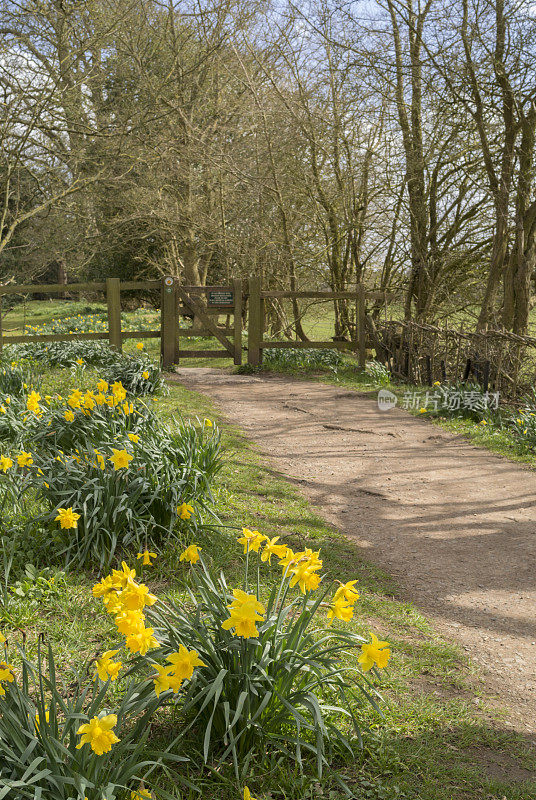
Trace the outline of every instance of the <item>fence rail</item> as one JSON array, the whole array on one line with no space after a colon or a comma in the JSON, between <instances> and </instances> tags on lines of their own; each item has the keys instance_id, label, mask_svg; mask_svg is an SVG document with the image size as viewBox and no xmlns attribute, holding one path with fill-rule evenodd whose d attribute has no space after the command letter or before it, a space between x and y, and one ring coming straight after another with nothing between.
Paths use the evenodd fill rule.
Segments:
<instances>
[{"instance_id":1,"label":"fence rail","mask_svg":"<svg viewBox=\"0 0 536 800\"><path fill-rule=\"evenodd\" d=\"M260 277L254 277L249 279L248 354L248 363L255 366L262 363L262 351L268 348L281 349L331 349L352 351L356 353L361 368L365 367L368 339L365 308L365 300L382 300L384 303L396 296L391 293L380 291L367 291L363 285L359 283L353 291L308 291L262 290ZM356 323L353 341L339 341L334 339L326 341L294 341L264 340L265 324L265 301L272 299L308 299L324 301L349 300L356 303Z\"/></svg>"},{"instance_id":2,"label":"fence rail","mask_svg":"<svg viewBox=\"0 0 536 800\"><path fill-rule=\"evenodd\" d=\"M132 338L146 339L151 338L160 338L162 334L161 328L157 330L123 331L121 324L121 291L144 291L161 289L162 281L121 281L117 278L107 278L105 282L90 282L66 284L46 284L0 285L0 299L3 295L58 294L68 292L105 292L108 318L108 332L61 333L59 334L17 335L6 336L3 329L3 313L0 305L0 352L6 344L66 341L108 340L109 344L117 350L121 351L123 341Z\"/></svg>"}]
</instances>

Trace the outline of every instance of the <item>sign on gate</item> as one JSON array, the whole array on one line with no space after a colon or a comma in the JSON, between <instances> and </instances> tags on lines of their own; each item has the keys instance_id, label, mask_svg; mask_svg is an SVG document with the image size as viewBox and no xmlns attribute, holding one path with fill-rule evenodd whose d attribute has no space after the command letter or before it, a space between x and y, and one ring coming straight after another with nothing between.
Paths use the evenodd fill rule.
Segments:
<instances>
[{"instance_id":1,"label":"sign on gate","mask_svg":"<svg viewBox=\"0 0 536 800\"><path fill-rule=\"evenodd\" d=\"M208 292L208 296L207 301L209 306L234 306L234 292L231 290L214 290Z\"/></svg>"}]
</instances>

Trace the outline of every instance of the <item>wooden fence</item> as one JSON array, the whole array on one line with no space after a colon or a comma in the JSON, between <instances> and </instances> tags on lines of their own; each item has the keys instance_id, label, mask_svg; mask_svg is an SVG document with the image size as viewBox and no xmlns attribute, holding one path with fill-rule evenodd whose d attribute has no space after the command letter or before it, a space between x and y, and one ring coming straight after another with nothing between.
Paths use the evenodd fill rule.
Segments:
<instances>
[{"instance_id":1,"label":"wooden fence","mask_svg":"<svg viewBox=\"0 0 536 800\"><path fill-rule=\"evenodd\" d=\"M99 332L5 335L2 323L2 309L0 304L0 351L5 344L65 341L108 340L110 346L121 352L124 339L134 338L139 339L160 338L163 366L169 366L184 358L201 358L232 357L235 364L242 364L242 281L236 279L231 286L182 286L174 277L166 277L161 280L147 281L121 281L117 278L107 278L105 282L94 282L63 284L10 285L0 286L0 300L2 295L61 294L79 292L105 293L108 319L108 330ZM121 292L141 291L159 294L161 320L159 329L130 331L122 330L121 305ZM193 338L199 336L215 337L223 346L223 350L200 350L180 349L180 338ZM235 322L232 328L218 325L210 316L234 313ZM194 318L194 327L181 326L181 315ZM205 294L208 305L199 299ZM211 294L217 299L211 305ZM229 334L233 336L232 342L228 338ZM232 302L226 302L228 295Z\"/></svg>"},{"instance_id":2,"label":"wooden fence","mask_svg":"<svg viewBox=\"0 0 536 800\"><path fill-rule=\"evenodd\" d=\"M262 363L262 351L267 348L279 348L334 349L352 351L357 355L360 367L365 367L366 357L366 348L370 343L367 331L365 308L365 300L370 299L386 301L391 295L382 291L367 291L362 285L358 285L354 291L282 291L262 290L260 277L249 278L248 354L248 363L254 366ZM321 341L297 341L265 340L265 301L272 299L310 299L330 302L343 299L356 302L356 323L353 341L340 341L332 339Z\"/></svg>"},{"instance_id":3,"label":"wooden fence","mask_svg":"<svg viewBox=\"0 0 536 800\"><path fill-rule=\"evenodd\" d=\"M87 340L100 340L107 339L112 347L121 351L123 340L130 338L161 338L161 330L123 331L121 323L121 291L156 291L163 288L161 281L121 281L117 278L107 278L105 282L96 282L65 284L19 285L10 285L0 286L0 300L3 295L56 294L63 294L67 292L105 292L108 317L108 332L96 332L70 333L4 336L2 320L2 310L0 304L0 351L5 344L20 343Z\"/></svg>"},{"instance_id":4,"label":"wooden fence","mask_svg":"<svg viewBox=\"0 0 536 800\"><path fill-rule=\"evenodd\" d=\"M130 338L160 338L163 366L169 366L187 358L232 358L237 365L242 364L242 326L245 302L248 301L248 363L254 366L262 363L262 351L267 348L327 348L355 352L361 366L365 365L367 341L365 310L365 300L371 299L384 301L390 296L383 292L367 291L361 284L353 291L285 291L263 290L260 277L251 277L247 283L237 279L227 286L182 286L176 278L166 277L161 280L147 281L121 281L117 278L108 278L103 282L63 284L9 285L0 286L0 295L49 295L79 292L104 293L107 305L108 330L99 332L5 335L2 326L2 313L0 305L0 351L5 344L81 340L108 340L110 346L121 352L123 340ZM317 341L265 340L265 303L271 299L309 299L330 302L343 299L356 302L356 325L352 341ZM159 292L161 320L160 329L132 331L121 330L121 293L127 291ZM218 350L195 350L182 348L180 340L195 337L214 337L223 347ZM234 317L232 326L218 324L217 317L225 315ZM181 316L193 317L193 327L181 326Z\"/></svg>"}]
</instances>

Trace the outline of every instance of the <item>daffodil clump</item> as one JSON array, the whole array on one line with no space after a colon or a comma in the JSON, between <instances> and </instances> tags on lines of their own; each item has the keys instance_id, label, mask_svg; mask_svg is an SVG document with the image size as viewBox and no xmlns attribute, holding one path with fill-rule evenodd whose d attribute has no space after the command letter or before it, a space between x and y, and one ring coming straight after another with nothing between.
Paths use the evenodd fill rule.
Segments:
<instances>
[{"instance_id":1,"label":"daffodil clump","mask_svg":"<svg viewBox=\"0 0 536 800\"><path fill-rule=\"evenodd\" d=\"M56 454L60 451L69 452L89 441L95 442L122 434L139 424L145 413L145 406L139 405L135 409L136 399L128 395L125 387L119 382L111 384L101 378L93 389L74 389L66 396L42 394L29 386L22 396L0 396L0 441L16 446L22 446L31 441L33 449Z\"/></svg>"},{"instance_id":2,"label":"daffodil clump","mask_svg":"<svg viewBox=\"0 0 536 800\"><path fill-rule=\"evenodd\" d=\"M319 775L341 745L351 753L359 738L358 720L361 705L369 703L377 710L380 699L373 680L388 663L391 652L389 643L372 633L369 638L352 633L344 624L353 617L359 598L356 579L345 582L328 580L324 574L321 553L308 548L296 552L277 537L271 538L255 530L244 529L238 539L245 562L242 586L229 586L223 574L212 571L199 544L190 544L179 557L187 570L188 599L182 604L154 596L125 563L98 582L92 591L113 618L123 643L105 654L99 666L103 676L116 669L117 652L123 647L136 656L132 670L151 676L154 696L180 710L179 725L182 735L198 739L205 761L231 761L239 775L241 763L255 755L280 750L287 754L294 752L298 768L303 768L303 754L310 754ZM275 569L280 575L268 596L260 596L256 574L259 569ZM154 554L139 553L139 560L151 559Z\"/></svg>"},{"instance_id":3,"label":"daffodil clump","mask_svg":"<svg viewBox=\"0 0 536 800\"><path fill-rule=\"evenodd\" d=\"M98 367L110 384L120 380L129 393L140 395L146 395L165 390L165 384L159 364L147 354L144 341L135 341L133 353L118 353L105 342L97 341L66 341L55 342L36 342L6 346L3 362L0 366L0 393L5 392L12 395L22 393L22 384L32 385L33 380L22 379L34 365L71 368L75 376L82 374L87 367ZM108 330L107 315L97 314L73 316L51 321L42 325L26 326L26 332L30 334L45 334L101 333ZM129 317L123 317L121 328L125 331L140 329Z\"/></svg>"},{"instance_id":4,"label":"daffodil clump","mask_svg":"<svg viewBox=\"0 0 536 800\"><path fill-rule=\"evenodd\" d=\"M513 435L520 452L524 453L529 452L534 452L536 445L536 405L533 398L530 399L523 408L517 409L510 414L507 423L508 430Z\"/></svg>"},{"instance_id":5,"label":"daffodil clump","mask_svg":"<svg viewBox=\"0 0 536 800\"><path fill-rule=\"evenodd\" d=\"M0 397L18 397L26 394L30 386L38 385L40 380L40 371L33 362L24 360L22 361L10 359L9 353L4 353L0 360Z\"/></svg>"},{"instance_id":6,"label":"daffodil clump","mask_svg":"<svg viewBox=\"0 0 536 800\"><path fill-rule=\"evenodd\" d=\"M136 353L123 355L102 371L110 382L120 381L129 392L138 396L152 394L165 389L164 379L160 367L146 354L144 342L136 342Z\"/></svg>"},{"instance_id":7,"label":"daffodil clump","mask_svg":"<svg viewBox=\"0 0 536 800\"><path fill-rule=\"evenodd\" d=\"M176 422L173 426L163 425L146 402L129 395L121 381L109 382L102 377L91 391L74 390L64 397L43 396L34 389L17 401L22 433L15 445L0 453L0 494L14 507L32 506L32 525L50 528L56 553L77 565L97 564L102 568L111 564L117 549L140 548L142 544L153 547L174 536L183 537L189 529L196 530L211 505L211 483L220 466L219 431L214 427ZM42 505L42 514L35 513L36 499Z\"/></svg>"},{"instance_id":8,"label":"daffodil clump","mask_svg":"<svg viewBox=\"0 0 536 800\"><path fill-rule=\"evenodd\" d=\"M118 658L119 650L106 651L90 665L81 664L79 673L65 687L60 682L52 648L43 653L40 646L35 660L29 657L24 647L10 643L9 631L0 634L0 793L7 798L55 800L122 800L127 797L140 798L158 797L154 767L172 760L175 764L185 759L169 754L176 742L171 742L167 751L154 751L149 740L152 719L163 702L152 689L152 681L128 676L128 661ZM178 654L177 670L186 672Z\"/></svg>"}]
</instances>

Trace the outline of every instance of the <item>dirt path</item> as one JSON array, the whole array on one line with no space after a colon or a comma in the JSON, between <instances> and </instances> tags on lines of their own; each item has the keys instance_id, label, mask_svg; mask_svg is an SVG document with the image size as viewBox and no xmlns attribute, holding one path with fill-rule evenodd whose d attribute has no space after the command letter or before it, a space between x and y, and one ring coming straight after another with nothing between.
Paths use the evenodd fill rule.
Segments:
<instances>
[{"instance_id":1,"label":"dirt path","mask_svg":"<svg viewBox=\"0 0 536 800\"><path fill-rule=\"evenodd\" d=\"M280 472L298 480L308 498L314 502L325 518L353 539L364 557L392 573L408 598L435 620L438 628L468 651L473 660L486 667L488 683L510 709L509 723L519 731L536 733L536 473L468 444L463 437L454 436L400 410L379 411L375 399L335 387L288 378L227 375L216 369L183 369L177 378L186 386L208 395L256 442Z\"/></svg>"}]
</instances>

